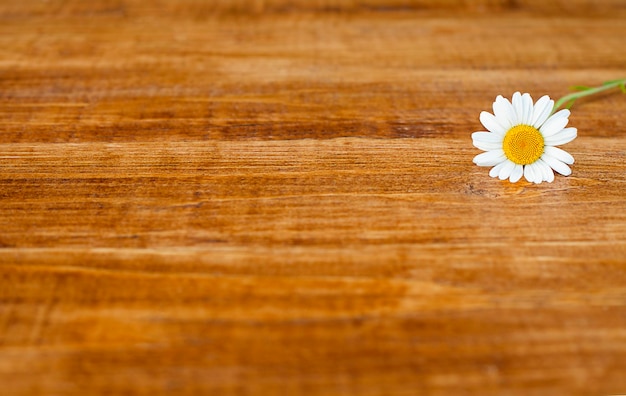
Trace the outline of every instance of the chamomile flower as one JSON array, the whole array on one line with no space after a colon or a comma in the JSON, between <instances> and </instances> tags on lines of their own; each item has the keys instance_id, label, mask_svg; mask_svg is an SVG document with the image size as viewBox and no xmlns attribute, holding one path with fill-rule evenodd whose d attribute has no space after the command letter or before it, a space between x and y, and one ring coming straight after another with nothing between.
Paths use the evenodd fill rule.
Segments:
<instances>
[{"instance_id":1,"label":"chamomile flower","mask_svg":"<svg viewBox=\"0 0 626 396\"><path fill-rule=\"evenodd\" d=\"M513 184L523 177L530 182L539 184L543 181L552 182L555 178L553 170L565 176L571 175L570 164L574 164L574 159L570 154L556 146L568 143L577 137L577 128L567 127L570 110L564 109L552 114L554 103L547 95L542 97L535 103L529 94L517 92L513 95L511 102L499 95L493 104L494 114L483 111L480 115L480 121L487 130L472 133L473 145L485 152L474 157L473 162L479 166L493 167L488 174L492 177L497 177L501 180L509 179Z\"/></svg>"}]
</instances>

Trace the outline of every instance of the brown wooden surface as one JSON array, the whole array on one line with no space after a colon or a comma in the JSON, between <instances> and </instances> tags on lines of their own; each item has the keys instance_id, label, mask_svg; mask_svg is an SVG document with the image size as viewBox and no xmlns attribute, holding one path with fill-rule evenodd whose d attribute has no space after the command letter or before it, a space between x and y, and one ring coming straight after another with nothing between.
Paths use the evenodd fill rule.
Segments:
<instances>
[{"instance_id":1,"label":"brown wooden surface","mask_svg":"<svg viewBox=\"0 0 626 396\"><path fill-rule=\"evenodd\" d=\"M477 119L499 93L508 96L517 90L560 97L570 86L626 77L626 3L622 1L436 1L432 0L258 1L25 0L0 2L0 384L2 395L145 395L166 394L259 395L609 395L626 391L626 96L610 93L576 103L569 123L579 129L579 138L565 147L576 159L572 176L539 185L502 182L472 164L471 132L482 129Z\"/></svg>"}]
</instances>

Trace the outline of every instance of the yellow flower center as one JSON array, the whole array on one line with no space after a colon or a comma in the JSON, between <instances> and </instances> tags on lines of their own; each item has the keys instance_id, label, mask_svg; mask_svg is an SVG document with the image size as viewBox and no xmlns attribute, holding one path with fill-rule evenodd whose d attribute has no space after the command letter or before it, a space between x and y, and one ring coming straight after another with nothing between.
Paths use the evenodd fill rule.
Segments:
<instances>
[{"instance_id":1,"label":"yellow flower center","mask_svg":"<svg viewBox=\"0 0 626 396\"><path fill-rule=\"evenodd\" d=\"M538 129L528 125L517 125L510 129L506 134L503 141L503 150L507 158L516 164L523 165L532 164L540 158L544 151L544 138Z\"/></svg>"}]
</instances>

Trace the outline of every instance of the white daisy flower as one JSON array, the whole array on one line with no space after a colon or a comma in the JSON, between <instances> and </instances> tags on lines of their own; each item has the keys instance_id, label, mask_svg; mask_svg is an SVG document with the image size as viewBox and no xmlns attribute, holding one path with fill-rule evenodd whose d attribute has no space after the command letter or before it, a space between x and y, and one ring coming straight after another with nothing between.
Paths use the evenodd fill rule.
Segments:
<instances>
[{"instance_id":1,"label":"white daisy flower","mask_svg":"<svg viewBox=\"0 0 626 396\"><path fill-rule=\"evenodd\" d=\"M568 164L574 164L574 159L570 154L556 146L568 143L577 137L577 128L566 128L570 111L565 108L551 115L555 103L547 95L542 97L534 104L529 93L515 92L511 102L499 95L493 104L493 114L483 111L480 115L480 121L487 130L472 133L473 145L485 152L474 157L473 162L479 166L493 166L488 175L504 180L508 178L513 184L523 177L530 182L539 183L543 181L552 182L554 178L553 170L565 176L572 174Z\"/></svg>"}]
</instances>

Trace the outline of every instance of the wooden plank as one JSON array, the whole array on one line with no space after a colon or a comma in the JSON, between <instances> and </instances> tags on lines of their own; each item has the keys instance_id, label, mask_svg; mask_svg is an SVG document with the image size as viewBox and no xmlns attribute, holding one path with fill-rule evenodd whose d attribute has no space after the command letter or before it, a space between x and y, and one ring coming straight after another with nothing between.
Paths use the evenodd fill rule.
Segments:
<instances>
[{"instance_id":1,"label":"wooden plank","mask_svg":"<svg viewBox=\"0 0 626 396\"><path fill-rule=\"evenodd\" d=\"M578 102L570 118L580 137L566 147L576 157L572 176L539 185L494 180L472 162L471 132L482 129L477 117L496 97L519 90L558 97L574 84L596 84L624 76L624 1L502 1L366 0L164 1L114 0L51 2L25 1L0 3L0 383L9 395L159 394L280 395L470 395L620 394L626 389L626 126L626 98L616 91Z\"/></svg>"}]
</instances>

